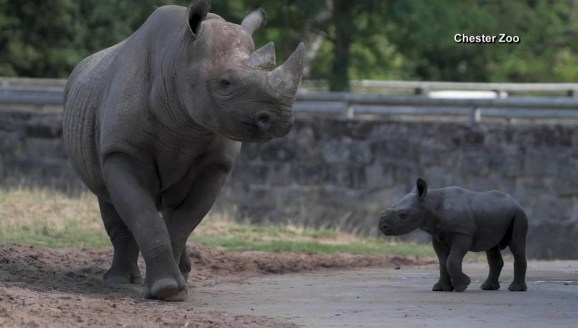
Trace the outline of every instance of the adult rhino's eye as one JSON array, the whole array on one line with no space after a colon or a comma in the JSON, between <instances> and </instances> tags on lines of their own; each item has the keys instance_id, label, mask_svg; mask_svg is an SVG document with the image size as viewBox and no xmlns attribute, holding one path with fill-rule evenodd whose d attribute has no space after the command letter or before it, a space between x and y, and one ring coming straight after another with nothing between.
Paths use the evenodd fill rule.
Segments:
<instances>
[{"instance_id":1,"label":"adult rhino's eye","mask_svg":"<svg viewBox=\"0 0 578 328\"><path fill-rule=\"evenodd\" d=\"M234 83L232 79L228 77L223 77L218 80L216 84L217 84L216 92L221 95L224 96L228 96L232 95L235 90L234 85Z\"/></svg>"},{"instance_id":2,"label":"adult rhino's eye","mask_svg":"<svg viewBox=\"0 0 578 328\"><path fill-rule=\"evenodd\" d=\"M406 212L403 212L399 213L399 218L402 219L402 220L407 218L408 216Z\"/></svg>"}]
</instances>

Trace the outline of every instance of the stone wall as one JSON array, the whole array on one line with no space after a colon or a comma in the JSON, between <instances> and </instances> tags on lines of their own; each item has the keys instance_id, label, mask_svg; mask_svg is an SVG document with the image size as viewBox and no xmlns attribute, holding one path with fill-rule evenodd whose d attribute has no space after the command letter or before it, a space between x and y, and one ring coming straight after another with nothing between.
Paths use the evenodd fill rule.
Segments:
<instances>
[{"instance_id":1,"label":"stone wall","mask_svg":"<svg viewBox=\"0 0 578 328\"><path fill-rule=\"evenodd\" d=\"M219 200L219 208L227 208L238 216L255 221L285 221L340 228L365 234L377 235L377 218L382 209L391 205L410 190L419 176L427 179L430 188L456 185L475 190L499 189L512 195L526 210L530 220L528 252L532 257L549 258L578 258L578 128L574 125L526 125L486 124L473 125L459 123L371 121L318 118L298 119L295 126L287 137L264 144L244 144L229 181ZM416 233L406 238L424 241L430 238L424 233Z\"/></svg>"},{"instance_id":2,"label":"stone wall","mask_svg":"<svg viewBox=\"0 0 578 328\"><path fill-rule=\"evenodd\" d=\"M28 110L17 110L11 111L3 109L0 113L0 187L29 185L50 187L65 191L76 192L84 188L67 159L62 139L62 116L60 111L41 112Z\"/></svg>"},{"instance_id":3,"label":"stone wall","mask_svg":"<svg viewBox=\"0 0 578 328\"><path fill-rule=\"evenodd\" d=\"M215 211L223 211L237 218L257 222L291 222L315 226L335 227L362 234L375 235L378 215L383 208L389 206L410 190L418 177L426 178L430 188L455 185L475 190L500 189L510 194L520 202L529 215L528 255L534 258L578 258L578 128L574 125L529 125L440 123L436 122L399 122L380 120L349 120L330 118L298 118L290 134L284 138L261 144L244 144L233 171L216 204ZM60 112L44 113L2 110L0 114L0 186L27 184L47 186L70 191L80 190L82 185L67 162L62 140L61 116ZM430 237L418 232L406 238L426 242Z\"/></svg>"}]
</instances>

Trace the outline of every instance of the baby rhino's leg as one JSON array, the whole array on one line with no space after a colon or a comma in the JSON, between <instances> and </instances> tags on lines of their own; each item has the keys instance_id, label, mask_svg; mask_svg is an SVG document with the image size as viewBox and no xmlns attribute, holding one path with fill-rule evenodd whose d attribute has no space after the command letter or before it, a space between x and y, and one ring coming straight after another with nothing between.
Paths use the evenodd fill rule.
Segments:
<instances>
[{"instance_id":1,"label":"baby rhino's leg","mask_svg":"<svg viewBox=\"0 0 578 328\"><path fill-rule=\"evenodd\" d=\"M500 252L499 245L498 245L493 248L487 251L486 250L487 260L490 268L488 277L486 281L481 285L481 289L486 290L497 290L500 288L499 279L498 281L504 263Z\"/></svg>"},{"instance_id":2,"label":"baby rhino's leg","mask_svg":"<svg viewBox=\"0 0 578 328\"><path fill-rule=\"evenodd\" d=\"M437 283L435 283L432 289L434 291L453 291L454 289L451 282L451 279L447 270L447 260L449 253L449 248L444 244L434 239L432 243L435 251L438 258L439 262L440 277Z\"/></svg>"},{"instance_id":3,"label":"baby rhino's leg","mask_svg":"<svg viewBox=\"0 0 578 328\"><path fill-rule=\"evenodd\" d=\"M456 292L463 292L472 280L462 272L462 264L464 256L469 250L473 241L471 236L467 235L461 235L457 234L457 235L452 236L452 241L450 253L447 260L447 269L450 276L452 284Z\"/></svg>"},{"instance_id":4,"label":"baby rhino's leg","mask_svg":"<svg viewBox=\"0 0 578 328\"><path fill-rule=\"evenodd\" d=\"M525 252L527 228L527 219L525 213L521 210L519 210L514 219L511 242L509 246L513 256L514 256L514 279L508 289L511 291L527 291L527 286L525 282L525 278L527 266L526 256Z\"/></svg>"}]
</instances>

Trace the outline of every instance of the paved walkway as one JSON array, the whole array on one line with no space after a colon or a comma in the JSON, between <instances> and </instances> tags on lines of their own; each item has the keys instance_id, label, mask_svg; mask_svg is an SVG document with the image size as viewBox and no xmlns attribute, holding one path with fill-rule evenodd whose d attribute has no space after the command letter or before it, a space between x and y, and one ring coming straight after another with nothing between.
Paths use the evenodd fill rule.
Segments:
<instances>
[{"instance_id":1,"label":"paved walkway","mask_svg":"<svg viewBox=\"0 0 578 328\"><path fill-rule=\"evenodd\" d=\"M441 327L445 328L530 327L578 327L578 261L530 262L527 276L528 292L512 292L506 291L512 276L512 263L507 260L502 273L500 291L484 291L478 288L487 275L487 266L483 263L464 263L464 272L472 278L472 283L465 292L432 292L431 287L437 280L437 266L417 267L403 267L399 270L389 269L369 269L302 274L273 275L249 280L246 284L228 284L195 289L189 292L189 301L196 307L216 309L235 314L245 314L262 315L292 322L305 327Z\"/></svg>"}]
</instances>

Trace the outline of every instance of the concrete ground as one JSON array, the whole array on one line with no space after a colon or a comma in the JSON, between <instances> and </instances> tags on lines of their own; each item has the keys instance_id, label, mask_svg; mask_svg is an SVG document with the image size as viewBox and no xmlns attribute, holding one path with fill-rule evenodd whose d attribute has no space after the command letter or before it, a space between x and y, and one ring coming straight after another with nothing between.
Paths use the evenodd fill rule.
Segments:
<instances>
[{"instance_id":1,"label":"concrete ground","mask_svg":"<svg viewBox=\"0 0 578 328\"><path fill-rule=\"evenodd\" d=\"M507 288L512 278L512 262L506 261L501 278L501 289L497 291L483 291L479 287L486 277L488 270L485 263L464 263L463 270L473 279L466 292L432 292L431 288L438 278L438 266L402 267L398 269L370 269L277 275L251 279L244 284L227 284L197 288L189 293L189 300L196 309L207 308L237 314L262 315L308 327L457 327L461 328L490 327L578 327L578 261L529 262L527 276L528 292L509 292Z\"/></svg>"}]
</instances>

